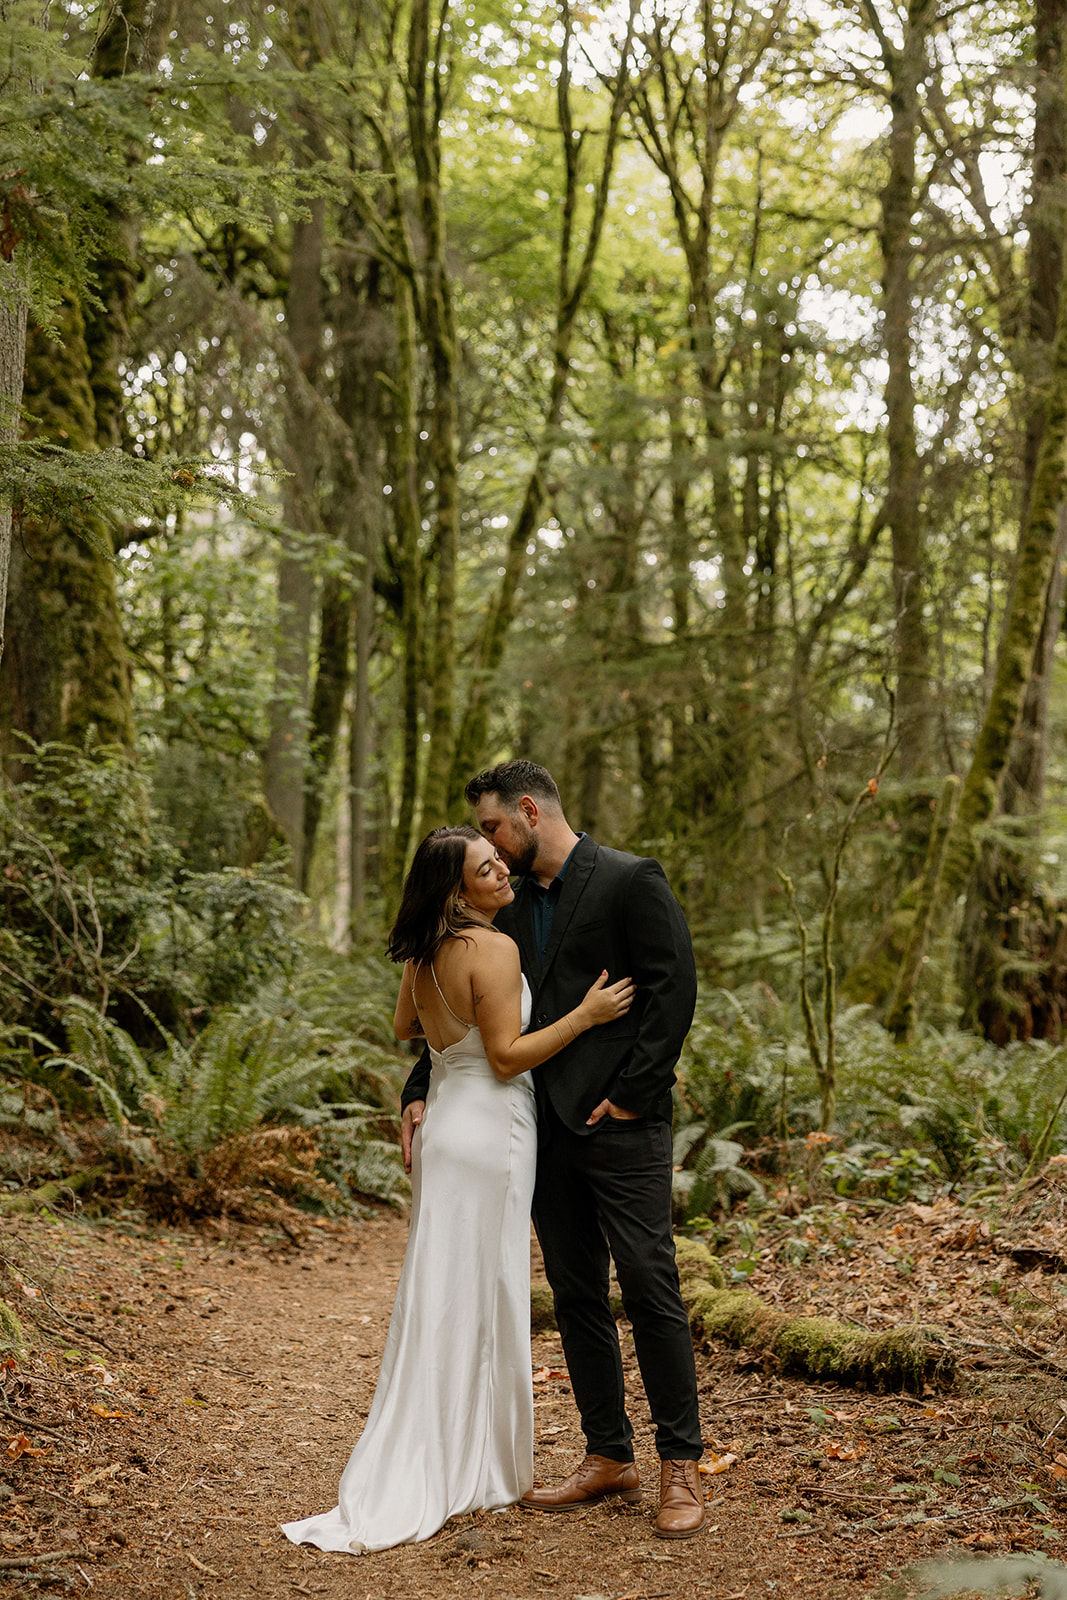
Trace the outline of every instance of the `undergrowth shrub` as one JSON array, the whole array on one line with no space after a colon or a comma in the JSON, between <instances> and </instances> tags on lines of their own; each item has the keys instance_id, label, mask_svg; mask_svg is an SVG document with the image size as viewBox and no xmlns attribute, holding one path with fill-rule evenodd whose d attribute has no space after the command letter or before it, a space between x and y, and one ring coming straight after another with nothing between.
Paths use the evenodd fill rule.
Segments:
<instances>
[{"instance_id":1,"label":"undergrowth shrub","mask_svg":"<svg viewBox=\"0 0 1067 1600\"><path fill-rule=\"evenodd\" d=\"M69 1050L48 1060L50 1068L69 1071L89 1085L108 1124L103 1142L153 1204L169 1216L235 1212L238 1177L249 1190L285 1187L333 1211L362 1198L397 1200L406 1193L390 1104L395 1105L406 1062L374 1041L324 1028L300 1003L290 984L279 978L242 1006L219 1011L189 1045L161 1028L162 1048L148 1052L117 1024L74 996L62 1010ZM355 1085L371 1088L376 1098L354 1099Z\"/></svg>"},{"instance_id":2,"label":"undergrowth shrub","mask_svg":"<svg viewBox=\"0 0 1067 1600\"><path fill-rule=\"evenodd\" d=\"M1034 1040L998 1047L957 1029L926 1030L911 1044L898 1046L864 1006L838 1016L838 1111L832 1138L818 1134L819 1098L798 1015L763 986L736 993L720 990L703 997L680 1063L676 1107L676 1208L680 1218L694 1220L757 1192L744 1163L793 1179L811 1196L837 1194L872 1200L927 1199L946 1184L972 1189L1018 1178L1041 1143L1067 1081L1067 1047ZM1064 1149L1064 1121L1056 1121L1048 1152Z\"/></svg>"},{"instance_id":3,"label":"undergrowth shrub","mask_svg":"<svg viewBox=\"0 0 1067 1600\"><path fill-rule=\"evenodd\" d=\"M143 775L123 750L101 748L88 755L61 744L29 747L20 759L24 781L0 789L0 1011L7 1022L48 1033L57 1006L70 996L82 996L141 1040L152 1039L151 1016L180 1031L192 1032L210 1007L242 1001L276 973L293 973L301 958L300 924L304 901L287 883L281 862L202 873L187 873L167 831L152 812Z\"/></svg>"},{"instance_id":4,"label":"undergrowth shrub","mask_svg":"<svg viewBox=\"0 0 1067 1600\"><path fill-rule=\"evenodd\" d=\"M408 1190L396 1148L398 1090L408 1064L391 1033L397 973L382 957L336 957L311 941L304 927L306 903L287 882L283 862L190 873L151 808L142 773L123 751L28 746L21 763L24 782L0 790L0 1016L0 1175L10 1186L106 1163L112 1187L142 1194L157 1210L174 1216L261 1210L266 1196L336 1209L366 1197L397 1200Z\"/></svg>"}]
</instances>

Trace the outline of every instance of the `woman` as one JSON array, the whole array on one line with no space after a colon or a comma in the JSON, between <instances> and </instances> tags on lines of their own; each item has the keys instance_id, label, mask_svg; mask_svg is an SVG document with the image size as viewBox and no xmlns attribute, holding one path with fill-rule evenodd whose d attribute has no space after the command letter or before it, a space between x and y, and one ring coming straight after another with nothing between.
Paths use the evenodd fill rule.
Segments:
<instances>
[{"instance_id":1,"label":"woman","mask_svg":"<svg viewBox=\"0 0 1067 1600\"><path fill-rule=\"evenodd\" d=\"M413 1156L411 1227L371 1414L341 1479L338 1507L326 1514L283 1525L287 1538L334 1551L376 1550L429 1537L455 1514L514 1503L533 1482L532 1393L529 1335L529 1224L536 1155L536 1116L529 1072L587 1029L628 1012L635 991L628 977L608 986L604 972L573 1012L542 1030L524 1035L532 1002L514 942L491 927L497 911L514 898L506 868L487 839L466 826L433 830L416 851L388 948L393 959L406 961L393 1025L399 1038L426 1037L434 1064L430 1089Z\"/></svg>"}]
</instances>

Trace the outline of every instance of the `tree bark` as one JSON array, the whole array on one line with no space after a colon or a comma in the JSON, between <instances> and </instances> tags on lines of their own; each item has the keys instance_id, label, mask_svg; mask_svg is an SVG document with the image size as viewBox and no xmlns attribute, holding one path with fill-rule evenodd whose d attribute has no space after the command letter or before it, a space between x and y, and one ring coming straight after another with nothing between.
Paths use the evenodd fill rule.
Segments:
<instances>
[{"instance_id":1,"label":"tree bark","mask_svg":"<svg viewBox=\"0 0 1067 1600\"><path fill-rule=\"evenodd\" d=\"M397 273L394 290L398 346L395 391L396 430L393 436L394 481L391 499L396 528L401 596L401 782L398 812L391 855L388 893L391 899L398 894L414 825L419 784L420 731L419 720L420 669L422 662L422 625L423 574L420 547L420 501L417 478L418 384L417 330L413 289L409 279Z\"/></svg>"},{"instance_id":2,"label":"tree bark","mask_svg":"<svg viewBox=\"0 0 1067 1600\"><path fill-rule=\"evenodd\" d=\"M864 0L864 9L874 21L890 83L889 173L880 197L883 313L883 342L888 368L885 394L888 470L885 517L891 536L896 633L897 705L900 777L911 786L928 772L934 720L929 647L924 613L925 533L922 518L921 473L915 421L912 273L917 249L914 215L917 206L916 155L921 122L920 89L928 70L928 40L937 14L936 0L908 0L902 49L893 48L884 37L872 0ZM928 808L908 805L908 816L924 820L913 844L924 848Z\"/></svg>"},{"instance_id":3,"label":"tree bark","mask_svg":"<svg viewBox=\"0 0 1067 1600\"><path fill-rule=\"evenodd\" d=\"M450 277L447 263L445 218L441 171L440 130L450 73L442 71L443 29L438 33L431 60L429 0L413 0L409 33L407 93L409 134L417 182L417 197L423 236L423 326L433 379L433 410L430 422L430 452L436 508L435 564L436 594L432 646L428 753L423 791L421 826L426 829L443 824L448 816L449 780L455 744L454 709L456 670L456 561L459 542L459 421L456 365L458 349Z\"/></svg>"},{"instance_id":4,"label":"tree bark","mask_svg":"<svg viewBox=\"0 0 1067 1600\"><path fill-rule=\"evenodd\" d=\"M1019 821L1015 848L1003 838L984 844L969 889L960 945L961 990L965 996L964 1021L998 1042L1061 1030L1064 1001L1051 993L1059 981L1042 967L1058 943L1059 909L1048 906L1035 881L1035 851L1038 844L1048 756L1049 709L1055 646L1062 622L1067 566L1067 514L1061 505L1052 566L1020 720L1000 789L1000 810ZM1028 336L1021 363L1028 399L1023 463L1022 516L1029 506L1045 414L1045 395L1063 271L1063 235L1067 165L1067 118L1062 82L1066 0L1038 0L1035 10L1035 120L1029 213Z\"/></svg>"},{"instance_id":5,"label":"tree bark","mask_svg":"<svg viewBox=\"0 0 1067 1600\"><path fill-rule=\"evenodd\" d=\"M0 305L0 445L11 446L17 441L18 421L22 398L27 332L28 309L25 302L18 304L19 286L13 282L15 270L7 260L0 268L8 282L14 303ZM0 666L3 662L6 611L12 539L13 507L9 496L3 494L0 498Z\"/></svg>"},{"instance_id":6,"label":"tree bark","mask_svg":"<svg viewBox=\"0 0 1067 1600\"><path fill-rule=\"evenodd\" d=\"M0 592L7 574L11 605L11 659L0 675L0 715L6 728L23 732L39 742L58 740L132 746L134 732L129 675L110 562L111 533L89 510L79 517L29 521L21 530L10 569L5 559L10 548L10 522L0 510ZM26 389L31 435L86 452L122 444L124 399L119 363L128 348L136 285L137 218L113 201L107 205L107 252L92 264L93 296L70 302L63 313L63 350L37 332L26 341L25 311L0 343L22 342L29 366ZM152 0L125 0L110 7L93 50L92 77L99 82L119 79L155 60L171 9ZM139 162L141 153L132 145L126 159ZM2 654L4 606L0 603L0 650Z\"/></svg>"},{"instance_id":7,"label":"tree bark","mask_svg":"<svg viewBox=\"0 0 1067 1600\"><path fill-rule=\"evenodd\" d=\"M1006 765L1022 711L1057 547L1065 482L1064 450L1067 445L1067 293L1061 276L1057 330L1033 486L1018 549L1013 590L1000 647L992 693L963 789L958 817L949 837L941 890L932 923L934 929L942 922L966 885L977 858L979 827L990 818L996 806L998 783Z\"/></svg>"},{"instance_id":8,"label":"tree bark","mask_svg":"<svg viewBox=\"0 0 1067 1600\"><path fill-rule=\"evenodd\" d=\"M100 745L132 747L134 732L128 667L118 609L109 528L86 506L80 514L22 519L12 543L7 612L7 644L0 670L0 728L10 773L19 777L20 733L39 743L59 741L78 746ZM63 310L59 342L32 326L28 335L24 402L30 435L78 451L96 450L96 422L81 306L69 299Z\"/></svg>"},{"instance_id":9,"label":"tree bark","mask_svg":"<svg viewBox=\"0 0 1067 1600\"><path fill-rule=\"evenodd\" d=\"M291 362L286 388L287 424L283 513L286 529L277 576L277 632L269 733L263 778L265 802L290 847L293 879L298 884L305 882L305 787L308 753L308 711L311 628L315 591L309 548L322 531L316 490L320 443L320 399L316 392L322 355L324 318L322 272L324 240L324 201L313 197L293 223L289 275L284 312ZM305 67L317 58L313 17L305 4L292 10L290 51L297 66ZM301 125L293 154L298 165L310 165L325 153L314 109L305 101L300 108Z\"/></svg>"}]
</instances>

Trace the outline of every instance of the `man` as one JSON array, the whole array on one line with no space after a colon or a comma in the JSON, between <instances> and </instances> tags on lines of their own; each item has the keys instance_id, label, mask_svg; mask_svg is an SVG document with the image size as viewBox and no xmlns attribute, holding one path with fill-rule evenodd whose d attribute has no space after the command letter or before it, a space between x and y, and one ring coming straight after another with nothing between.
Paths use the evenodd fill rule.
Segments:
<instances>
[{"instance_id":1,"label":"man","mask_svg":"<svg viewBox=\"0 0 1067 1600\"><path fill-rule=\"evenodd\" d=\"M583 1034L534 1073L539 1111L539 1150L533 1213L588 1453L576 1471L557 1489L532 1488L523 1505L539 1511L571 1511L617 1493L629 1502L640 1498L616 1324L609 1305L609 1251L613 1259L656 1431L662 1490L655 1531L664 1538L689 1538L705 1525L705 1511L697 1464L702 1454L692 1339L678 1284L671 1224L671 1091L677 1059L692 1020L697 986L691 944L684 917L657 862L606 848L569 828L554 781L544 767L517 759L478 775L465 788L481 829L518 880L514 903L499 912L494 925L516 940L533 994L533 1027L549 1025L573 1008L605 968L611 981L631 975L638 989L629 1014ZM430 1066L425 1052L404 1086L404 1162L422 1113Z\"/></svg>"}]
</instances>

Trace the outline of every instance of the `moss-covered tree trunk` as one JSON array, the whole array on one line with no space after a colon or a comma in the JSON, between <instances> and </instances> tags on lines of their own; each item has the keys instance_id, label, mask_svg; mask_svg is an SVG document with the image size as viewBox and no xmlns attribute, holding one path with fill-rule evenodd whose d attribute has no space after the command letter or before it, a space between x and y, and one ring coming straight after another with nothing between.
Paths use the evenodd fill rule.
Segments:
<instances>
[{"instance_id":1,"label":"moss-covered tree trunk","mask_svg":"<svg viewBox=\"0 0 1067 1600\"><path fill-rule=\"evenodd\" d=\"M423 793L422 828L444 824L448 814L448 789L455 742L454 711L456 673L456 563L459 544L459 423L457 377L458 346L446 249L444 198L442 186L440 133L450 77L444 57L449 39L442 27L432 41L429 0L414 0L409 28L407 94L409 135L416 175L418 203L423 237L423 329L433 377L433 408L430 423L430 458L436 510L435 562L436 595L432 637L429 743Z\"/></svg>"},{"instance_id":2,"label":"moss-covered tree trunk","mask_svg":"<svg viewBox=\"0 0 1067 1600\"><path fill-rule=\"evenodd\" d=\"M10 771L18 772L19 732L41 741L132 745L134 731L128 666L117 604L110 529L88 508L21 523L9 573L10 633L8 659L0 668L0 719ZM139 230L136 217L115 200L107 203L107 250L92 263L92 297L65 305L58 344L32 328L26 347L25 403L28 435L81 451L120 447L123 441L123 393L120 366L129 344L136 285ZM93 50L92 76L108 82L155 63L172 8L155 0L122 0L108 8ZM128 161L140 160L140 151L130 146Z\"/></svg>"},{"instance_id":3,"label":"moss-covered tree trunk","mask_svg":"<svg viewBox=\"0 0 1067 1600\"><path fill-rule=\"evenodd\" d=\"M964 1020L1000 1044L1012 1037L1059 1035L1067 1018L1067 996L1046 962L1056 943L1063 908L1048 903L1037 881L1036 861L1048 755L1049 710L1055 647L1062 621L1067 564L1067 514L1061 505L1057 541L1020 722L1000 789L1000 811L1013 819L1014 846L1003 828L999 840L984 843L969 888L960 952L961 989L965 997ZM1028 394L1022 496L1023 516L1030 498L1045 415L1045 388L1056 326L1063 260L1064 182L1067 171L1067 119L1061 78L1066 0L1038 0L1035 9L1035 119L1029 215L1028 277L1030 286L1027 335L1021 362Z\"/></svg>"},{"instance_id":4,"label":"moss-covered tree trunk","mask_svg":"<svg viewBox=\"0 0 1067 1600\"><path fill-rule=\"evenodd\" d=\"M978 855L978 831L995 811L999 782L1008 761L1032 671L1035 645L1041 626L1059 535L1060 508L1064 498L1067 437L1067 299L1061 275L1060 300L1041 435L1031 495L1020 537L1014 581L990 699L961 795L959 814L948 839L944 872L933 927L944 918L966 886Z\"/></svg>"},{"instance_id":5,"label":"moss-covered tree trunk","mask_svg":"<svg viewBox=\"0 0 1067 1600\"><path fill-rule=\"evenodd\" d=\"M0 445L12 446L18 438L20 409L22 399L28 320L28 293L20 268L13 261L15 243L20 231L13 215L15 196L6 189L0 203L0 236L4 241L0 249ZM4 654L5 620L10 566L13 508L10 496L0 490L0 664ZM0 86L0 104L6 90L12 92L25 86L9 67ZM10 15L10 0L0 0L0 24L7 23Z\"/></svg>"},{"instance_id":6,"label":"moss-covered tree trunk","mask_svg":"<svg viewBox=\"0 0 1067 1600\"><path fill-rule=\"evenodd\" d=\"M423 566L420 548L420 506L417 453L418 415L418 371L417 328L413 285L404 275L397 274L394 292L397 338L395 394L396 429L393 435L393 492L390 498L395 520L398 574L401 593L401 664L400 797L390 862L389 896L398 894L414 825L419 783L420 730L419 712L422 627Z\"/></svg>"},{"instance_id":7,"label":"moss-covered tree trunk","mask_svg":"<svg viewBox=\"0 0 1067 1600\"><path fill-rule=\"evenodd\" d=\"M883 61L890 79L889 173L881 194L880 242L882 257L883 341L888 370L885 393L888 469L885 517L891 535L896 644L896 698L900 776L909 786L922 779L929 767L934 719L929 647L924 616L926 544L922 515L921 472L915 425L913 271L918 241L913 220L917 205L916 154L921 122L920 88L927 71L929 40L937 11L935 0L909 0L900 48L881 38ZM926 824L923 820L905 831L915 850L925 845ZM908 805L910 821L929 817L928 807Z\"/></svg>"},{"instance_id":8,"label":"moss-covered tree trunk","mask_svg":"<svg viewBox=\"0 0 1067 1600\"><path fill-rule=\"evenodd\" d=\"M129 675L117 603L109 528L85 506L78 513L63 509L51 518L22 518L11 550L5 654L0 667L0 736L9 772L19 775L20 733L37 742L60 741L76 745L133 745L133 725ZM24 402L28 435L83 452L97 449L97 428L84 323L80 307L70 300L64 307L59 342L31 326L27 341Z\"/></svg>"},{"instance_id":9,"label":"moss-covered tree trunk","mask_svg":"<svg viewBox=\"0 0 1067 1600\"><path fill-rule=\"evenodd\" d=\"M0 304L0 444L7 446L14 444L18 434L18 419L22 398L27 328L27 306L15 279L15 269L5 260L0 268L5 278L4 291L11 294L10 303ZM13 511L10 496L0 493L0 664L3 658L6 607L10 561Z\"/></svg>"}]
</instances>

